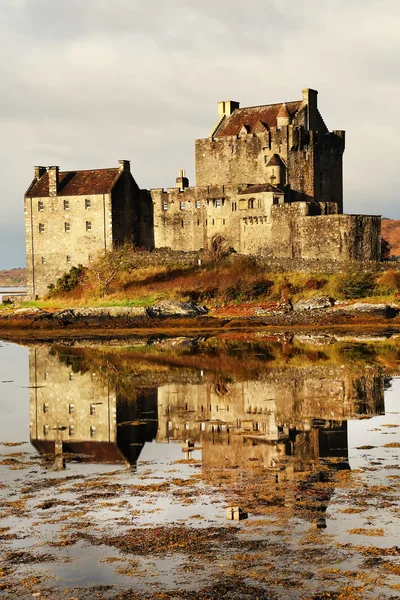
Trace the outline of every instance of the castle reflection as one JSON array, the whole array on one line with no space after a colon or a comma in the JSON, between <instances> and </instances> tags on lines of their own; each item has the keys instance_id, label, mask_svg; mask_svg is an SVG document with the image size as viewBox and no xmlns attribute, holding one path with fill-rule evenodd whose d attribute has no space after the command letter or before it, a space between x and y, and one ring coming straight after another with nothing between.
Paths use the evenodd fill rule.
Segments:
<instances>
[{"instance_id":1,"label":"castle reflection","mask_svg":"<svg viewBox=\"0 0 400 600\"><path fill-rule=\"evenodd\" d=\"M264 354L255 354L251 369L247 366L245 372L235 365L243 365L243 354L225 361L226 371L222 368L220 352L204 354L198 351L183 355L171 348L163 352L150 348L144 352L115 352L111 349L52 347L40 346L30 349L30 409L31 441L40 453L54 455L58 466L73 461L135 465L146 442L182 443L183 457L190 458L197 447L196 458L201 458L204 472L209 468L243 467L251 463L277 471L277 477L288 477L288 459L292 459L292 469L309 470L311 462L334 457L339 468L345 466L348 457L347 420L361 415L367 417L383 413L385 372L382 367L364 363L332 364L321 352L298 355L282 364L276 359L276 344L274 350L263 348ZM286 470L279 472L283 464Z\"/></svg>"}]
</instances>

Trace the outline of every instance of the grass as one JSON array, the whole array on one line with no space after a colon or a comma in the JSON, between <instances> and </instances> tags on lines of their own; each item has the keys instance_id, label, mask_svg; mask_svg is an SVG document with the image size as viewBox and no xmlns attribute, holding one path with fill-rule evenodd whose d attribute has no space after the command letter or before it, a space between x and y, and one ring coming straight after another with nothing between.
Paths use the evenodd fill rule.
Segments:
<instances>
[{"instance_id":1,"label":"grass","mask_svg":"<svg viewBox=\"0 0 400 600\"><path fill-rule=\"evenodd\" d=\"M253 257L235 256L212 263L189 267L141 267L128 270L121 269L107 288L107 293L102 295L95 278L89 269L86 277L71 291L54 294L49 298L34 302L26 302L21 306L54 309L85 307L111 307L150 306L161 300L171 300L192 301L213 308L250 303L264 303L290 300L294 302L316 296L329 296L339 300L352 300L362 299L372 303L397 301L400 294L400 274L391 270L378 274L366 274L362 272L350 271L340 274L285 272L287 273L272 273L263 269Z\"/></svg>"}]
</instances>

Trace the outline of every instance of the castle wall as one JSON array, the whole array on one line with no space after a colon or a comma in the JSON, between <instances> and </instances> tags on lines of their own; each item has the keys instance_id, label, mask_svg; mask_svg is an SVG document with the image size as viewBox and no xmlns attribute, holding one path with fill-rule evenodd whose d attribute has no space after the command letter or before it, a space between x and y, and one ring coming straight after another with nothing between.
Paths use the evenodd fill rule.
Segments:
<instances>
[{"instance_id":1,"label":"castle wall","mask_svg":"<svg viewBox=\"0 0 400 600\"><path fill-rule=\"evenodd\" d=\"M210 249L212 241L216 236L221 236L225 241L227 247L241 253L250 254L261 242L261 238L247 236L249 241L242 241L243 221L246 217L253 223L258 222L270 225L270 214L273 203L277 201L273 192L265 192L254 194L248 194L246 186L242 186L242 194L237 186L198 186L181 190L174 188L165 191L161 189L151 190L154 209L154 243L156 248L170 247L176 250L187 251L206 249Z\"/></svg>"},{"instance_id":2,"label":"castle wall","mask_svg":"<svg viewBox=\"0 0 400 600\"><path fill-rule=\"evenodd\" d=\"M25 198L26 251L27 255L28 284L28 291L33 294L41 296L47 293L48 285L53 283L73 266L80 264L85 266L89 264L97 252L113 248L113 230L111 194L99 194L83 196L64 196ZM90 208L85 208L87 200L90 202Z\"/></svg>"}]
</instances>

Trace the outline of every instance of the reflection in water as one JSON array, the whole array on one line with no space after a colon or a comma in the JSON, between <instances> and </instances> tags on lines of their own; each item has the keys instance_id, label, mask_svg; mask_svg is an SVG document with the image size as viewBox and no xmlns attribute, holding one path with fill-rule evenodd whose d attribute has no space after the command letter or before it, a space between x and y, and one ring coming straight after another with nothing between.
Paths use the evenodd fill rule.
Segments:
<instances>
[{"instance_id":1,"label":"reflection in water","mask_svg":"<svg viewBox=\"0 0 400 600\"><path fill-rule=\"evenodd\" d=\"M287 473L285 459L291 457L294 470L309 470L311 462L323 458L347 458L347 420L358 415L369 416L383 413L385 381L382 368L354 362L355 350L351 354L352 360L346 364L341 353L340 364L319 350L302 352L285 344L244 347L235 355L230 344L218 350L208 344L204 351L149 347L145 353L128 349L116 351L111 348L75 348L39 346L30 350L30 404L31 440L40 453L56 455L58 468L70 460L104 463L123 463L134 466L145 443L155 439L158 443L181 442L187 459L197 455L196 447L201 447L204 469L243 466L252 462L264 468L276 470L278 479ZM247 349L247 364L243 369L243 356Z\"/></svg>"}]
</instances>

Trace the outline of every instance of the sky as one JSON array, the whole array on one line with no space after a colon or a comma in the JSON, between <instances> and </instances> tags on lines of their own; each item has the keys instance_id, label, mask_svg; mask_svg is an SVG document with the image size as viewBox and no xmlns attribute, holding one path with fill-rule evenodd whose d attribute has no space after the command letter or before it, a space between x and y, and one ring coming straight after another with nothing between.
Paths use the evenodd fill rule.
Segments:
<instances>
[{"instance_id":1,"label":"sky","mask_svg":"<svg viewBox=\"0 0 400 600\"><path fill-rule=\"evenodd\" d=\"M249 106L302 99L301 89L307 87L319 90L318 106L329 129L346 129L346 150L344 156L344 212L374 214L400 219L396 180L400 150L400 128L395 99L400 93L400 1L391 0L209 0L0 0L0 172L3 184L0 200L0 269L25 266L23 195L32 181L34 165L59 165L62 170L116 167L119 159L130 159L132 173L140 187L173 187L179 169L185 169L194 185L194 139L207 137L217 119L217 101L232 99Z\"/></svg>"}]
</instances>

